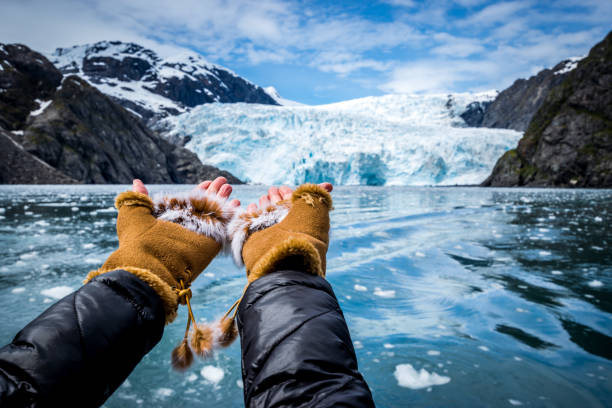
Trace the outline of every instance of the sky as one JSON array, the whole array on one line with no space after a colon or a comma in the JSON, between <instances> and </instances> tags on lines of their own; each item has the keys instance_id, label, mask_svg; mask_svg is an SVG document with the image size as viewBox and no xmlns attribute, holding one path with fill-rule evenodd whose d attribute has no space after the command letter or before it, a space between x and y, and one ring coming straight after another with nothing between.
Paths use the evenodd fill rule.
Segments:
<instances>
[{"instance_id":1,"label":"sky","mask_svg":"<svg viewBox=\"0 0 612 408\"><path fill-rule=\"evenodd\" d=\"M366 96L390 93L436 93L502 90L519 78L526 78L569 57L584 55L612 29L612 0L495 1L473 0L385 0L377 1L227 0L0 0L0 42L8 43L19 42L41 52L50 52L57 48L109 40L132 41L159 51L163 56L175 52L177 47L187 48L202 54L211 62L225 66L261 86L274 86L283 97L307 104L323 104Z\"/></svg>"}]
</instances>

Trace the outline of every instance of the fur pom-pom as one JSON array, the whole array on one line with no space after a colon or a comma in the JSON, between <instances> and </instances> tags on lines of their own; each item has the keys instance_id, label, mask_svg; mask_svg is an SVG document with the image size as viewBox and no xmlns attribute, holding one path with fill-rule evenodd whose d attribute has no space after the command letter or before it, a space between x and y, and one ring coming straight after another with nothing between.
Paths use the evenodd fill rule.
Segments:
<instances>
[{"instance_id":1,"label":"fur pom-pom","mask_svg":"<svg viewBox=\"0 0 612 408\"><path fill-rule=\"evenodd\" d=\"M194 358L193 353L186 339L185 339L171 352L171 360L173 368L178 371L183 371L187 369L192 363Z\"/></svg>"},{"instance_id":2,"label":"fur pom-pom","mask_svg":"<svg viewBox=\"0 0 612 408\"><path fill-rule=\"evenodd\" d=\"M220 333L217 339L217 343L222 347L227 347L232 344L238 335L238 331L236 327L235 322L233 318L223 318L219 323Z\"/></svg>"},{"instance_id":3,"label":"fur pom-pom","mask_svg":"<svg viewBox=\"0 0 612 408\"><path fill-rule=\"evenodd\" d=\"M192 330L191 337L191 345L195 353L204 358L208 357L212 353L213 343L213 331L210 327L202 325L195 325Z\"/></svg>"}]
</instances>

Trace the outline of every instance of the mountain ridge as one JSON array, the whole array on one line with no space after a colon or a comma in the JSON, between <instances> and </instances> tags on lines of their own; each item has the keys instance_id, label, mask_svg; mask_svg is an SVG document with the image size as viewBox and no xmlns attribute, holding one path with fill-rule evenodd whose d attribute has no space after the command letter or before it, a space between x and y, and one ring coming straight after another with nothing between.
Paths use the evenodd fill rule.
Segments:
<instances>
[{"instance_id":1,"label":"mountain ridge","mask_svg":"<svg viewBox=\"0 0 612 408\"><path fill-rule=\"evenodd\" d=\"M178 54L163 58L155 51L137 44L118 41L101 41L96 43L57 49L47 56L64 75L77 75L150 124L164 117L179 114L201 104L214 102L229 103L240 102L270 104L274 105L278 104L264 89L243 78L226 68L209 62L201 55L188 50L182 50Z\"/></svg>"},{"instance_id":2,"label":"mountain ridge","mask_svg":"<svg viewBox=\"0 0 612 408\"><path fill-rule=\"evenodd\" d=\"M3 173L0 178L4 182L27 182L62 183L75 181L89 183L129 183L134 178L139 178L148 183L195 183L204 179L224 175L233 183L241 183L234 176L211 166L204 166L194 153L172 144L146 127L141 120L82 79L76 76L64 76L42 55L21 44L8 45L0 44L0 128L2 135L3 152L15 166L0 166ZM15 161L13 155L22 159Z\"/></svg>"},{"instance_id":3,"label":"mountain ridge","mask_svg":"<svg viewBox=\"0 0 612 408\"><path fill-rule=\"evenodd\" d=\"M612 187L612 30L605 38L591 49L587 57L578 62L576 68L568 72L564 80L550 90L544 101L533 117L523 137L516 148L505 153L497 162L491 174L481 185L486 186L533 186L576 187Z\"/></svg>"}]
</instances>

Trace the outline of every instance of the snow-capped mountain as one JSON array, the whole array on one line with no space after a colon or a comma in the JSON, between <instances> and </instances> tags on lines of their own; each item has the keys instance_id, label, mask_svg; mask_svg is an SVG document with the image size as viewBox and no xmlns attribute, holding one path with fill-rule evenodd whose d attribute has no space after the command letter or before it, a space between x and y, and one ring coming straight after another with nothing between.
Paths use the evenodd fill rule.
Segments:
<instances>
[{"instance_id":1,"label":"snow-capped mountain","mask_svg":"<svg viewBox=\"0 0 612 408\"><path fill-rule=\"evenodd\" d=\"M136 44L116 41L103 41L97 43L58 49L47 57L66 75L75 74L81 77L104 93L112 97L125 107L144 119L157 118L183 113L196 106L207 103L216 102L228 103L241 102L277 105L277 102L260 87L241 77L226 68L211 63L197 53L183 49L179 54L164 58L160 57L156 52Z\"/></svg>"},{"instance_id":2,"label":"snow-capped mountain","mask_svg":"<svg viewBox=\"0 0 612 408\"><path fill-rule=\"evenodd\" d=\"M264 88L265 92L277 102L277 104L284 106L304 106L306 105L295 101L284 98L283 98L273 86L269 86Z\"/></svg>"},{"instance_id":3,"label":"snow-capped mountain","mask_svg":"<svg viewBox=\"0 0 612 408\"><path fill-rule=\"evenodd\" d=\"M331 181L337 184L399 185L435 185L474 184L482 182L490 172L499 156L516 145L521 136L520 132L499 129L467 128L461 115L472 101L492 101L496 92L480 94L426 95L389 95L378 97L370 97L321 106L275 106L214 103L200 106L187 113L165 119L172 137L191 136L186 147L197 153L201 160L228 170L240 178L249 182L269 184Z\"/></svg>"}]
</instances>

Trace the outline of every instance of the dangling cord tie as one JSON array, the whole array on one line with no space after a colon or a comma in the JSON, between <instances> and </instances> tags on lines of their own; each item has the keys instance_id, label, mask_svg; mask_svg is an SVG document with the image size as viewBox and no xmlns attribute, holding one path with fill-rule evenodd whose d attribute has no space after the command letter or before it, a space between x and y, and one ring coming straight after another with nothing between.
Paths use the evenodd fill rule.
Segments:
<instances>
[{"instance_id":1,"label":"dangling cord tie","mask_svg":"<svg viewBox=\"0 0 612 408\"><path fill-rule=\"evenodd\" d=\"M230 307L221 319L219 323L219 327L221 332L217 339L217 343L222 347L227 347L233 343L236 338L238 334L235 323L235 318L240 304L250 284L250 282L245 285L241 297ZM228 318L228 315L233 311L232 316Z\"/></svg>"},{"instance_id":2,"label":"dangling cord tie","mask_svg":"<svg viewBox=\"0 0 612 408\"><path fill-rule=\"evenodd\" d=\"M188 306L188 311L189 315L187 321L184 337L180 344L172 351L171 358L173 369L181 371L186 369L193 363L193 353L188 343L188 337L191 321L196 322L191 309L190 300L192 293L190 289L186 289L182 280L180 282L181 290L176 290L179 301L183 296Z\"/></svg>"}]
</instances>

